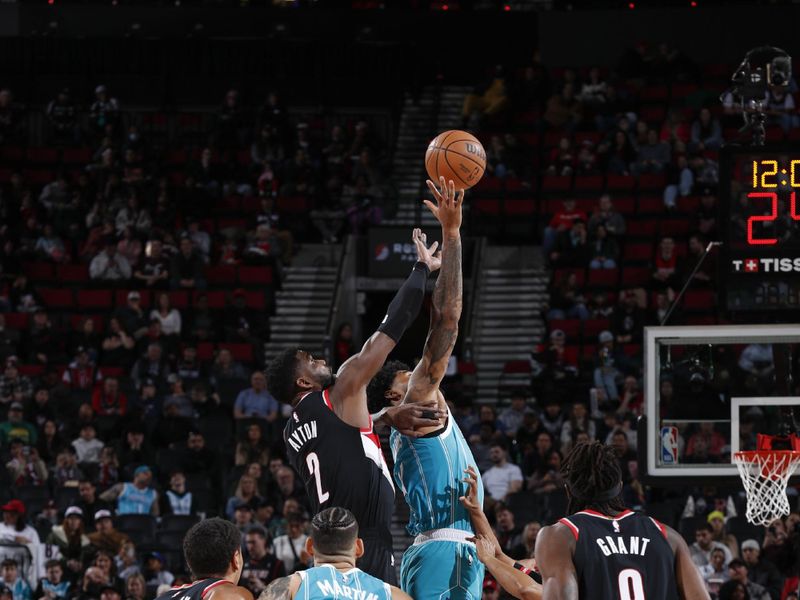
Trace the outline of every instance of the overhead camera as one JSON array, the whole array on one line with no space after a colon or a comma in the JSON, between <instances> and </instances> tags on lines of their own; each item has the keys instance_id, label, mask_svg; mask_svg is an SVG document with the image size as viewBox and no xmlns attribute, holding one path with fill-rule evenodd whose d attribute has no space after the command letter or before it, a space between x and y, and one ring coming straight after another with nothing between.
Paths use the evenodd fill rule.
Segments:
<instances>
[{"instance_id":1,"label":"overhead camera","mask_svg":"<svg viewBox=\"0 0 800 600\"><path fill-rule=\"evenodd\" d=\"M749 131L753 134L753 145L760 146L765 144L766 100L771 87L788 88L792 76L791 57L783 49L770 46L762 46L749 50L731 78L733 85L723 96L731 95L735 104L741 107L745 126L739 131L745 133Z\"/></svg>"}]
</instances>

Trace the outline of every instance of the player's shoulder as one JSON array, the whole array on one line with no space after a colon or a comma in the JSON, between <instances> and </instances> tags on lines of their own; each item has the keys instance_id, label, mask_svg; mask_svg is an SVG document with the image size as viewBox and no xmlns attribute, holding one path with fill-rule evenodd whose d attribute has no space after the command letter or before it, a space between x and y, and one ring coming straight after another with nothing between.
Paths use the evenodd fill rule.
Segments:
<instances>
[{"instance_id":1,"label":"player's shoulder","mask_svg":"<svg viewBox=\"0 0 800 600\"><path fill-rule=\"evenodd\" d=\"M222 585L214 587L210 594L205 594L202 596L203 600L254 600L252 593L250 591L243 587L235 585Z\"/></svg>"}]
</instances>

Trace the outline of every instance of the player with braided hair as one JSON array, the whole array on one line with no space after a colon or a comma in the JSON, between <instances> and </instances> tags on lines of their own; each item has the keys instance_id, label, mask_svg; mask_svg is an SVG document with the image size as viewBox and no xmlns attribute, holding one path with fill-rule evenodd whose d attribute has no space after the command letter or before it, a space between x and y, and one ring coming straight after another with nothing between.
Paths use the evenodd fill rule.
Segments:
<instances>
[{"instance_id":1,"label":"player with braided hair","mask_svg":"<svg viewBox=\"0 0 800 600\"><path fill-rule=\"evenodd\" d=\"M409 596L399 589L356 568L356 561L364 552L363 540L358 537L359 530L357 521L349 510L339 507L331 507L320 512L312 520L310 536L306 543L306 551L314 557L314 567L274 581L259 595L259 600L319 600L334 598L358 600L412 600Z\"/></svg>"},{"instance_id":2,"label":"player with braided hair","mask_svg":"<svg viewBox=\"0 0 800 600\"><path fill-rule=\"evenodd\" d=\"M678 533L652 518L625 508L621 498L623 484L619 464L613 448L597 442L577 444L567 456L562 465L570 515L541 530L537 536L535 556L543 581L543 600L675 600L679 599L708 600L709 596L703 581L692 561L688 545Z\"/></svg>"}]
</instances>

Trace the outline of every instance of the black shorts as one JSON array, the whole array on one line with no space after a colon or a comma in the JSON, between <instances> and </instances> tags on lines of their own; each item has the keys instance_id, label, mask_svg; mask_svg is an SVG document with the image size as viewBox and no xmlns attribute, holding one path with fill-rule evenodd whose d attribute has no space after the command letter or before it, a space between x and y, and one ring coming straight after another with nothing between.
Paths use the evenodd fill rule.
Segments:
<instances>
[{"instance_id":1,"label":"black shorts","mask_svg":"<svg viewBox=\"0 0 800 600\"><path fill-rule=\"evenodd\" d=\"M358 535L363 539L364 547L364 554L357 562L357 567L363 571L391 585L398 586L397 576L391 540L386 541L385 536L375 536L369 535L366 531Z\"/></svg>"}]
</instances>

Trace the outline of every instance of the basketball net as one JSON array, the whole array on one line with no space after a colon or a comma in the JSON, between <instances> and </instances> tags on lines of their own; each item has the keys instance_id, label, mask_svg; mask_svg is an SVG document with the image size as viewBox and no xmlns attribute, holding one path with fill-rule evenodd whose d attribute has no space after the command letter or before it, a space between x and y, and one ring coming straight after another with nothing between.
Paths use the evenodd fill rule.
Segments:
<instances>
[{"instance_id":1,"label":"basketball net","mask_svg":"<svg viewBox=\"0 0 800 600\"><path fill-rule=\"evenodd\" d=\"M745 489L747 499L746 518L751 524L766 526L776 519L788 515L791 511L786 492L788 480L800 464L800 439L794 434L779 438L758 434L757 450L736 452L733 459L737 466ZM780 442L774 445L789 446L789 450L773 450L773 442Z\"/></svg>"}]
</instances>

